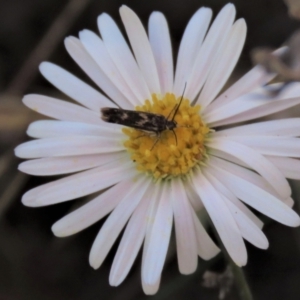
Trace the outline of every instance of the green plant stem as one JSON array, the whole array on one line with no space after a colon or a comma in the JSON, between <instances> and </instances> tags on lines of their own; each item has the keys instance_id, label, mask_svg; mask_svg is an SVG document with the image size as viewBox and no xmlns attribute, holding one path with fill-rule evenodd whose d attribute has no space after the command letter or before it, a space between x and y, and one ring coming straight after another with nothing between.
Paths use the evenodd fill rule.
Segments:
<instances>
[{"instance_id":1,"label":"green plant stem","mask_svg":"<svg viewBox=\"0 0 300 300\"><path fill-rule=\"evenodd\" d=\"M238 267L232 260L233 259L229 258L229 262L235 281L236 286L238 290L239 295L241 300L253 300L253 297L250 290L249 286L242 268Z\"/></svg>"},{"instance_id":2,"label":"green plant stem","mask_svg":"<svg viewBox=\"0 0 300 300\"><path fill-rule=\"evenodd\" d=\"M253 300L253 297L247 281L244 273L242 268L236 265L229 255L222 242L217 231L214 226L211 220L210 220L213 230L217 239L218 239L219 245L224 255L226 260L227 260L232 271L236 287L238 291L240 298L240 300Z\"/></svg>"}]
</instances>

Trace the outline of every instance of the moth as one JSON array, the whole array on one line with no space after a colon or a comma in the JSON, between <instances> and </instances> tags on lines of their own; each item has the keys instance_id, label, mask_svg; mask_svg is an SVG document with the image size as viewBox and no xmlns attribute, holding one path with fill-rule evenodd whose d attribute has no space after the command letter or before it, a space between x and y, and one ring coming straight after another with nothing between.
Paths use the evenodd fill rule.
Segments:
<instances>
[{"instance_id":1,"label":"moth","mask_svg":"<svg viewBox=\"0 0 300 300\"><path fill-rule=\"evenodd\" d=\"M185 89L185 87L178 105L177 103L166 118L164 115L154 113L137 111L121 109L122 108L113 108L105 107L101 109L102 116L101 118L106 122L118 124L122 125L147 132L155 133L158 136L151 149L152 150L158 141L160 137L162 132L166 130L171 130L173 133L177 144L177 137L174 129L177 128L177 124L174 119L179 109L182 102ZM173 111L175 111L171 119L169 119Z\"/></svg>"}]
</instances>

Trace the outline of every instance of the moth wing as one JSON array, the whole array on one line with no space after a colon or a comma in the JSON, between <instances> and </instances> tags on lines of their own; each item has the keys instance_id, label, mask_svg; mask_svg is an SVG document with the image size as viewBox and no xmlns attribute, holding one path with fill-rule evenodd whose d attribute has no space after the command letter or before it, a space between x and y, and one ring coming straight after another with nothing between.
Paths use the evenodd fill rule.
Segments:
<instances>
[{"instance_id":1,"label":"moth wing","mask_svg":"<svg viewBox=\"0 0 300 300\"><path fill-rule=\"evenodd\" d=\"M116 108L101 108L102 115L102 119L107 122L112 123L119 124L133 128L142 130L147 131L156 132L160 132L166 129L166 118L162 115L145 112L118 109Z\"/></svg>"}]
</instances>

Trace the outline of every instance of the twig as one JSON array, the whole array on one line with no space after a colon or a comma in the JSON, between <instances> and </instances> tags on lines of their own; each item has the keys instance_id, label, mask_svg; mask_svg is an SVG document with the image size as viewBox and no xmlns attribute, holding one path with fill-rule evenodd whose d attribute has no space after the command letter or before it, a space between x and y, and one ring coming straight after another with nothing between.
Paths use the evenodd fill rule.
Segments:
<instances>
[{"instance_id":1,"label":"twig","mask_svg":"<svg viewBox=\"0 0 300 300\"><path fill-rule=\"evenodd\" d=\"M15 171L13 175L12 173L9 178L10 182L7 185L7 187L2 194L0 194L1 199L0 208L0 217L2 217L19 194L21 189L24 187L27 182L29 177L26 175L19 172L20 171Z\"/></svg>"},{"instance_id":2,"label":"twig","mask_svg":"<svg viewBox=\"0 0 300 300\"><path fill-rule=\"evenodd\" d=\"M36 75L38 71L38 66L40 62L47 59L56 48L58 44L69 29L76 19L92 0L70 0L69 2L63 10L54 21L44 36L40 41L36 47L31 53L28 58L24 63L19 71L7 88L6 93L11 94L22 95L33 80Z\"/></svg>"}]
</instances>

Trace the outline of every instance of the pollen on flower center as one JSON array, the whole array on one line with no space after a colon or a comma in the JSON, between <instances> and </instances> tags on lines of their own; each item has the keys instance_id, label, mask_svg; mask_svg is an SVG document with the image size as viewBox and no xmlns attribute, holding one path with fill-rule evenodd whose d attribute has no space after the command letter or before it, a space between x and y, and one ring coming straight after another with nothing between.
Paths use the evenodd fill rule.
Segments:
<instances>
[{"instance_id":1,"label":"pollen on flower center","mask_svg":"<svg viewBox=\"0 0 300 300\"><path fill-rule=\"evenodd\" d=\"M164 130L158 136L154 133L130 128L123 128L123 132L130 138L123 144L131 155L131 159L137 164L137 170L151 174L155 179L185 175L196 165L200 163L204 159L206 152L204 141L209 129L203 122L199 114L200 109L200 105L191 106L189 100L184 98L175 116L174 120L177 124L174 132L170 130ZM146 112L163 115L170 120L172 119L175 111L175 106L179 103L181 96L177 97L173 94L167 93L164 97L160 98L155 94L152 95L152 101L146 100L144 105L136 107L136 110Z\"/></svg>"}]
</instances>

